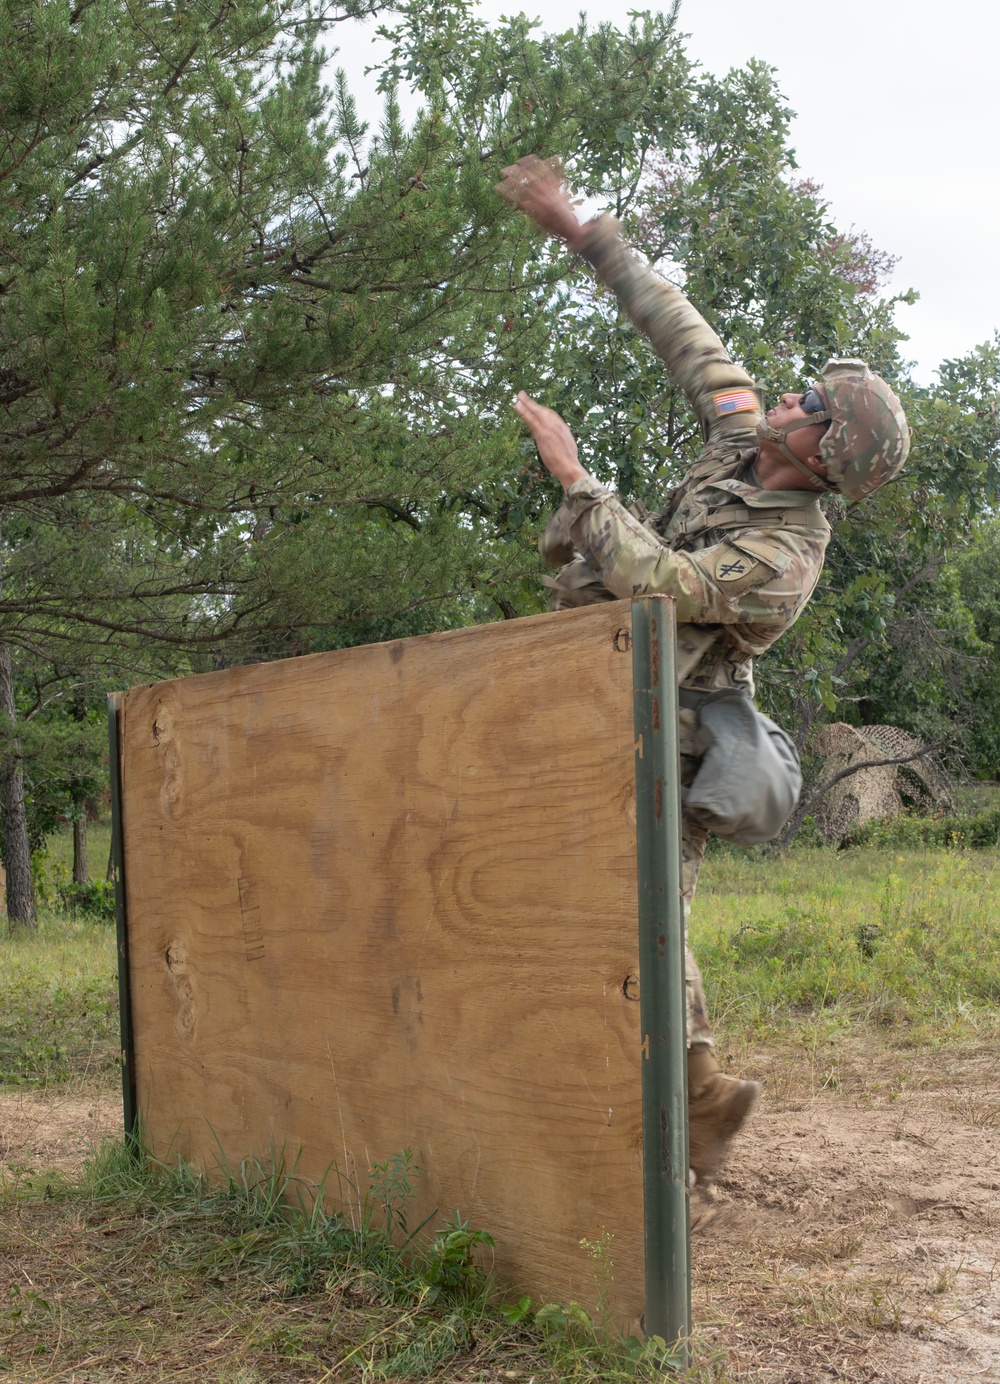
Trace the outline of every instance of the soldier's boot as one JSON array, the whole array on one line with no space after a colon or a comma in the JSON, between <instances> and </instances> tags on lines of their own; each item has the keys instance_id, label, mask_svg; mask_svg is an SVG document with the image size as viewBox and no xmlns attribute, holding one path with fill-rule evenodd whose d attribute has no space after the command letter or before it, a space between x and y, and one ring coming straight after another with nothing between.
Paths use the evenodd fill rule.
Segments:
<instances>
[{"instance_id":1,"label":"soldier's boot","mask_svg":"<svg viewBox=\"0 0 1000 1384\"><path fill-rule=\"evenodd\" d=\"M690 1166L697 1179L696 1185L703 1188L709 1186L725 1163L732 1139L744 1123L758 1095L758 1083L729 1076L721 1070L712 1046L705 1044L695 1044L688 1050L688 1100L690 1155Z\"/></svg>"}]
</instances>

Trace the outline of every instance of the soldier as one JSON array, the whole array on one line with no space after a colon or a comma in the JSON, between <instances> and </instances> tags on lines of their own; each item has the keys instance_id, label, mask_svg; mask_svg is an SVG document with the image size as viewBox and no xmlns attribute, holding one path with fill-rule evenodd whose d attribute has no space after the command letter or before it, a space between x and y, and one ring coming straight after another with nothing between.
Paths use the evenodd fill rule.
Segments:
<instances>
[{"instance_id":1,"label":"soldier","mask_svg":"<svg viewBox=\"0 0 1000 1384\"><path fill-rule=\"evenodd\" d=\"M894 392L860 360L832 360L804 392L786 395L763 416L753 378L729 358L721 341L687 299L628 250L612 217L580 224L556 164L529 157L507 169L497 191L587 259L664 361L671 379L683 389L700 422L705 447L684 478L665 498L664 511L643 521L584 471L574 439L562 417L521 392L514 407L533 434L542 462L564 488L564 501L539 545L544 557L562 571L548 583L555 588L554 608L659 591L675 596L678 626L681 785L691 784L699 765L698 710L709 694L729 687L754 696L752 657L763 652L797 619L817 584L831 531L818 503L831 490L857 502L900 471L910 445L906 418ZM687 949L688 1069L691 1168L702 1188L712 1182L757 1096L757 1084L727 1075L718 1067L699 968ZM686 924L709 831L682 812L683 899Z\"/></svg>"}]
</instances>

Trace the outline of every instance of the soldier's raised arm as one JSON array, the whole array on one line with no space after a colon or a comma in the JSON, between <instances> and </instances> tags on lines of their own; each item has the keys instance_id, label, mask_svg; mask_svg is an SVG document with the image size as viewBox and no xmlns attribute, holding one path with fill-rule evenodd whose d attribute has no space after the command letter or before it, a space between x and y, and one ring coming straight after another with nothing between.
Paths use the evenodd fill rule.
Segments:
<instances>
[{"instance_id":1,"label":"soldier's raised arm","mask_svg":"<svg viewBox=\"0 0 1000 1384\"><path fill-rule=\"evenodd\" d=\"M762 412L751 375L730 359L721 340L683 293L666 282L623 243L617 221L609 216L581 225L570 200L557 164L529 156L508 168L498 191L532 218L542 228L561 239L590 262L601 279L613 291L629 317L647 337L663 361L673 381L685 392L700 422L704 441L723 439L730 447L756 446L756 424Z\"/></svg>"}]
</instances>

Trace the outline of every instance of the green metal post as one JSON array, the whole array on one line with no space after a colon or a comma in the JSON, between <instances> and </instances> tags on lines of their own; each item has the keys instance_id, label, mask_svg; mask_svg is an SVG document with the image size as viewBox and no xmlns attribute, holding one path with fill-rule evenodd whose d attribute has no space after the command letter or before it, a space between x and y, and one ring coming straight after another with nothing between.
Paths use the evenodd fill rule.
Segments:
<instances>
[{"instance_id":1,"label":"green metal post","mask_svg":"<svg viewBox=\"0 0 1000 1384\"><path fill-rule=\"evenodd\" d=\"M112 864L114 880L118 959L118 982L120 1018L123 1109L126 1142L133 1148L138 1149L138 1118L131 1011L122 820L120 730L120 710L124 694L116 693L108 696L109 754L112 825Z\"/></svg>"},{"instance_id":2,"label":"green metal post","mask_svg":"<svg viewBox=\"0 0 1000 1384\"><path fill-rule=\"evenodd\" d=\"M688 1365L691 1328L690 1232L689 1228L686 1021L684 937L681 891L680 784L674 601L665 595L636 598L632 604L634 719L636 742L636 780L642 1094L646 1317L646 1335L662 1337L669 1347L670 1363Z\"/></svg>"}]
</instances>

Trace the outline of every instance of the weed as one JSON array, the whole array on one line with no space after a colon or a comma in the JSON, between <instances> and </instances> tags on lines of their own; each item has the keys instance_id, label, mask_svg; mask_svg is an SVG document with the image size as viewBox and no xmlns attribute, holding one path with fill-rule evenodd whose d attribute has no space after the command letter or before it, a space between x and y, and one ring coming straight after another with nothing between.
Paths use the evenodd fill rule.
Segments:
<instances>
[{"instance_id":1,"label":"weed","mask_svg":"<svg viewBox=\"0 0 1000 1384\"><path fill-rule=\"evenodd\" d=\"M426 1300L433 1302L443 1295L454 1298L466 1298L475 1295L479 1288L482 1272L476 1260L476 1251L484 1248L493 1251L495 1241L487 1231L472 1229L457 1211L453 1222L446 1221L443 1228L435 1233L432 1244L423 1257L420 1275L428 1290Z\"/></svg>"},{"instance_id":2,"label":"weed","mask_svg":"<svg viewBox=\"0 0 1000 1384\"><path fill-rule=\"evenodd\" d=\"M394 1231L398 1231L406 1241L412 1238L408 1229L408 1208L415 1195L413 1180L420 1170L414 1163L411 1152L405 1149L381 1163L376 1162L372 1164L370 1176L370 1197L364 1216L365 1229L370 1229L373 1210L377 1205L382 1214L384 1227L391 1240Z\"/></svg>"}]
</instances>

